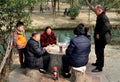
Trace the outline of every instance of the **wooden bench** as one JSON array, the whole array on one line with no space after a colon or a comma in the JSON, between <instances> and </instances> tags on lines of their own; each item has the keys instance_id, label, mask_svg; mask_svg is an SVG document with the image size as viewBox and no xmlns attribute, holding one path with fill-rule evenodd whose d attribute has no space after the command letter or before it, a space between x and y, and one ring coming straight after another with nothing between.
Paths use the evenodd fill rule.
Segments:
<instances>
[{"instance_id":1,"label":"wooden bench","mask_svg":"<svg viewBox=\"0 0 120 82\"><path fill-rule=\"evenodd\" d=\"M78 68L72 67L71 75L72 74L70 78L70 82L86 82L85 74L86 76L85 72L86 70L86 66L82 66L84 67L76 67Z\"/></svg>"}]
</instances>

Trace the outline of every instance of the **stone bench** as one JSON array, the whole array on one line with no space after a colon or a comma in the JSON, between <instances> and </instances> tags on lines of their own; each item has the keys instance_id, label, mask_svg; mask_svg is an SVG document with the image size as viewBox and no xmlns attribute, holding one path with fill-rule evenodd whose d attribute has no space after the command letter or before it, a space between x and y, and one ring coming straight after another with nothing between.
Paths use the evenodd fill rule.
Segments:
<instances>
[{"instance_id":1,"label":"stone bench","mask_svg":"<svg viewBox=\"0 0 120 82\"><path fill-rule=\"evenodd\" d=\"M40 78L41 74L39 71L39 70L27 68L25 68L25 76L29 77L33 80L37 82L40 81L41 77Z\"/></svg>"},{"instance_id":2,"label":"stone bench","mask_svg":"<svg viewBox=\"0 0 120 82\"><path fill-rule=\"evenodd\" d=\"M76 67L78 68L72 67L72 68L70 80L70 82L86 82L85 74L86 76L85 72L86 70L86 66L82 66L84 67Z\"/></svg>"}]
</instances>

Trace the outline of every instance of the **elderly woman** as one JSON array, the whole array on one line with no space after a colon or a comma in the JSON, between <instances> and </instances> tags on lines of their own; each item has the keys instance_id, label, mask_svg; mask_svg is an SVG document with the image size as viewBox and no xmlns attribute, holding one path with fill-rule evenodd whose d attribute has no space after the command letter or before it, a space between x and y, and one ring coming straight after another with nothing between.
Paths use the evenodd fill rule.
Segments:
<instances>
[{"instance_id":1,"label":"elderly woman","mask_svg":"<svg viewBox=\"0 0 120 82\"><path fill-rule=\"evenodd\" d=\"M44 32L41 36L41 46L44 47L48 46L49 44L53 45L51 44L56 44L56 37L50 26L47 26Z\"/></svg>"},{"instance_id":2,"label":"elderly woman","mask_svg":"<svg viewBox=\"0 0 120 82\"><path fill-rule=\"evenodd\" d=\"M71 40L69 45L66 51L66 56L65 54L62 58L63 66L63 75L65 78L69 78L71 74L69 72L70 70L70 66L77 67L85 66L88 62L88 57L90 52L90 48L91 44L90 43L90 39L88 39L85 35L85 29L83 24L79 24L74 30L74 34L77 36Z\"/></svg>"}]
</instances>

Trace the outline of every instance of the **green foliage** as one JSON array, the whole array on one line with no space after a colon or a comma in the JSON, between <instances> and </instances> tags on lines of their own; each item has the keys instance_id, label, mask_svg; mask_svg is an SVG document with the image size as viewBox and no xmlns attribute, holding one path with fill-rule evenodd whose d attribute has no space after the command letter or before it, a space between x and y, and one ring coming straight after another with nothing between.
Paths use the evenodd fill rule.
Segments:
<instances>
[{"instance_id":1,"label":"green foliage","mask_svg":"<svg viewBox=\"0 0 120 82\"><path fill-rule=\"evenodd\" d=\"M69 10L70 14L69 12L69 17L70 15L71 19L75 19L79 14L80 10L80 7L78 6L72 6Z\"/></svg>"},{"instance_id":2,"label":"green foliage","mask_svg":"<svg viewBox=\"0 0 120 82\"><path fill-rule=\"evenodd\" d=\"M43 4L47 1L45 0L37 0L38 3Z\"/></svg>"},{"instance_id":3,"label":"green foliage","mask_svg":"<svg viewBox=\"0 0 120 82\"><path fill-rule=\"evenodd\" d=\"M31 21L29 16L29 12L25 11L25 9L26 9L33 6L33 4L35 4L35 2L34 2L35 0L0 0L0 30L1 32L3 28L3 26L5 30L10 31L13 29L14 29L16 22L20 20L21 21L23 21L27 26Z\"/></svg>"},{"instance_id":4,"label":"green foliage","mask_svg":"<svg viewBox=\"0 0 120 82\"><path fill-rule=\"evenodd\" d=\"M32 12L34 8L34 4L35 5L37 1L35 0L27 0L27 3L28 9L31 13Z\"/></svg>"}]
</instances>

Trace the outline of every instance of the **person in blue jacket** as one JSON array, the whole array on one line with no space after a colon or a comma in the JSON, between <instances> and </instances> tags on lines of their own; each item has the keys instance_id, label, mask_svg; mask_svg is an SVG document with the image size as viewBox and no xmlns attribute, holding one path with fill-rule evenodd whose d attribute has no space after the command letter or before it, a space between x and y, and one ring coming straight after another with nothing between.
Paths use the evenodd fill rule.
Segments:
<instances>
[{"instance_id":1,"label":"person in blue jacket","mask_svg":"<svg viewBox=\"0 0 120 82\"><path fill-rule=\"evenodd\" d=\"M85 28L83 24L79 24L74 30L74 34L77 36L75 37L71 40L69 45L67 49L66 50L66 56L65 54L62 58L63 68L63 75L65 78L69 78L71 74L69 73L70 69L70 67L79 67L84 66L88 63L88 59L91 48L91 46L90 39L86 36L85 35Z\"/></svg>"}]
</instances>

